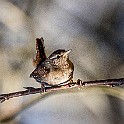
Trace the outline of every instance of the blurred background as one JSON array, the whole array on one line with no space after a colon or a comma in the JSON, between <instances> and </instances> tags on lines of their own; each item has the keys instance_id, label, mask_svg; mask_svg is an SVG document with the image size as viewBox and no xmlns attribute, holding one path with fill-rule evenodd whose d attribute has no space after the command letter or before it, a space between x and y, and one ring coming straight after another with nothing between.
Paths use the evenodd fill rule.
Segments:
<instances>
[{"instance_id":1,"label":"blurred background","mask_svg":"<svg viewBox=\"0 0 124 124\"><path fill-rule=\"evenodd\" d=\"M29 76L33 70L32 59L35 55L35 39L38 38L43 37L45 41L45 48L48 57L55 49L71 49L70 58L74 64L75 68L74 77L75 82L78 78L84 81L90 80L114 78L119 78L124 77L124 6L124 0L0 0L0 93L7 93L22 90L24 86L40 87L40 84L36 83L34 79L30 79ZM124 121L124 101L114 97L105 95L99 95L101 91L99 89L98 93L94 94L94 91L87 92L83 93L83 92L60 94L53 95L45 99L38 102L34 105L24 111L11 121L6 124L39 124L43 123L48 124L69 124L67 123L76 124L122 124ZM24 97L14 98L0 105L0 118L10 114L19 109L31 99L39 95L31 95Z\"/></svg>"}]
</instances>

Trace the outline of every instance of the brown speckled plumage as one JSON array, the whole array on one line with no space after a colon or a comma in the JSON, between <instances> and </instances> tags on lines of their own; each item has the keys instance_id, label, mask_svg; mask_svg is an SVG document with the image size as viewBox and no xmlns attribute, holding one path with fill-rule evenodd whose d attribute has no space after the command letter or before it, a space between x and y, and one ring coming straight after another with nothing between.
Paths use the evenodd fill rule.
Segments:
<instances>
[{"instance_id":1,"label":"brown speckled plumage","mask_svg":"<svg viewBox=\"0 0 124 124\"><path fill-rule=\"evenodd\" d=\"M69 59L68 54L70 51L71 50L66 51L61 49L62 50L57 50L52 53L44 62L38 64L38 65L34 71L30 74L30 77L32 77L38 82L42 84L51 85L56 85L66 83L72 79L73 78L73 74L74 68L73 64Z\"/></svg>"}]
</instances>

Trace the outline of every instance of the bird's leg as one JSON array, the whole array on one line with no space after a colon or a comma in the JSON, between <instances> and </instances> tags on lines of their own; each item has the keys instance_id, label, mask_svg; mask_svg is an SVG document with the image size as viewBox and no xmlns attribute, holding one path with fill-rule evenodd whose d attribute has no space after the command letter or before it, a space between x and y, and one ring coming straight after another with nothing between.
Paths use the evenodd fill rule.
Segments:
<instances>
[{"instance_id":1,"label":"bird's leg","mask_svg":"<svg viewBox=\"0 0 124 124\"><path fill-rule=\"evenodd\" d=\"M46 92L45 86L42 82L41 87L41 92Z\"/></svg>"},{"instance_id":2,"label":"bird's leg","mask_svg":"<svg viewBox=\"0 0 124 124\"><path fill-rule=\"evenodd\" d=\"M67 88L73 86L73 79L71 77L70 79L65 82L66 83L58 84L58 86L66 86Z\"/></svg>"},{"instance_id":3,"label":"bird's leg","mask_svg":"<svg viewBox=\"0 0 124 124\"><path fill-rule=\"evenodd\" d=\"M72 85L73 83L73 77L72 75L68 82L68 86L70 87L74 85Z\"/></svg>"},{"instance_id":4,"label":"bird's leg","mask_svg":"<svg viewBox=\"0 0 124 124\"><path fill-rule=\"evenodd\" d=\"M67 87L71 87L71 82L72 84L73 80L69 80L67 84L66 83Z\"/></svg>"}]
</instances>

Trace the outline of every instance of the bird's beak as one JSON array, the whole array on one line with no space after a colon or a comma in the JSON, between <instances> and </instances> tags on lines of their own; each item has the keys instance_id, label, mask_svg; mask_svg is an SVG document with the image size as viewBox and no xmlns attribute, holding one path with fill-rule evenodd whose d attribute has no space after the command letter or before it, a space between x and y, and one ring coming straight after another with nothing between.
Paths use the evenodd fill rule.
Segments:
<instances>
[{"instance_id":1,"label":"bird's beak","mask_svg":"<svg viewBox=\"0 0 124 124\"><path fill-rule=\"evenodd\" d=\"M64 54L63 56L65 56L71 52L71 48L70 50L67 50Z\"/></svg>"},{"instance_id":2,"label":"bird's beak","mask_svg":"<svg viewBox=\"0 0 124 124\"><path fill-rule=\"evenodd\" d=\"M31 77L29 78L33 77L32 72L29 77Z\"/></svg>"},{"instance_id":3,"label":"bird's beak","mask_svg":"<svg viewBox=\"0 0 124 124\"><path fill-rule=\"evenodd\" d=\"M32 72L29 77L32 78L34 74L33 72Z\"/></svg>"}]
</instances>

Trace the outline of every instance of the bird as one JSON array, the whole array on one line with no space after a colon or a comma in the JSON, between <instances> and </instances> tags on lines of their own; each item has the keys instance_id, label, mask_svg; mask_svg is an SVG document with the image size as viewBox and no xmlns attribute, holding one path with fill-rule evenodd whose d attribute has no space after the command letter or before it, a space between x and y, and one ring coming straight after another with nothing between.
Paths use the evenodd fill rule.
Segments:
<instances>
[{"instance_id":1,"label":"bird","mask_svg":"<svg viewBox=\"0 0 124 124\"><path fill-rule=\"evenodd\" d=\"M42 62L42 61L38 64L36 68L30 75L30 77L33 77L36 81L37 82L41 83L41 86L42 90L46 89L44 88L48 86L59 85L63 85L67 84L72 81L73 77L74 66L72 62L70 61L69 57L68 53L69 54L71 50L59 49L55 51L51 54L51 55Z\"/></svg>"}]
</instances>

